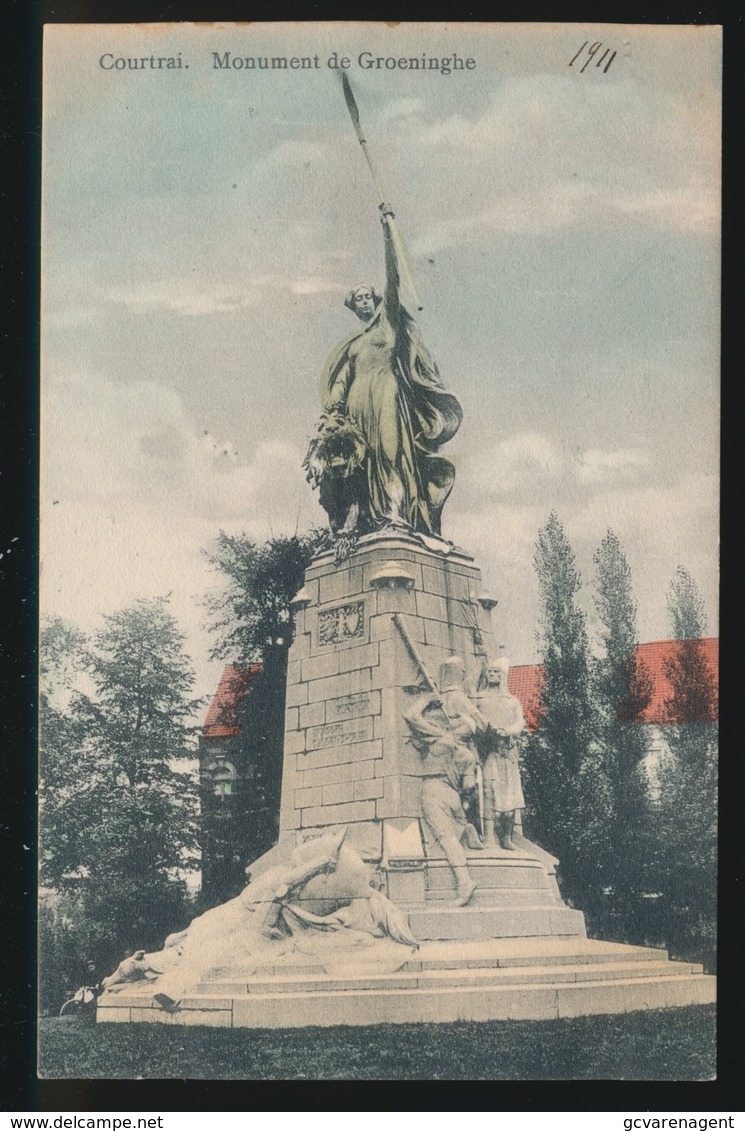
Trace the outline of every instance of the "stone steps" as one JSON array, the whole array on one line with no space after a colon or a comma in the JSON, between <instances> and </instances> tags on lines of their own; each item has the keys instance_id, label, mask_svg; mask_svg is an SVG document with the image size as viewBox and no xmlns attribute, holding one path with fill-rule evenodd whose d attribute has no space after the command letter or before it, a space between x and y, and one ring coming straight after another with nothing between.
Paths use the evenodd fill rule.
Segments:
<instances>
[{"instance_id":1,"label":"stone steps","mask_svg":"<svg viewBox=\"0 0 745 1131\"><path fill-rule=\"evenodd\" d=\"M579 937L558 938L523 938L472 940L463 942L431 941L423 944L416 957L409 960L402 969L414 970L466 968L519 968L535 966L588 965L596 966L607 963L628 962L642 963L668 960L665 952L656 948L606 942Z\"/></svg>"},{"instance_id":2,"label":"stone steps","mask_svg":"<svg viewBox=\"0 0 745 1131\"><path fill-rule=\"evenodd\" d=\"M468 905L464 907L446 904L435 908L431 903L423 909L408 908L410 929L417 940L456 940L558 935L585 936L584 917L582 913L554 903L541 906L494 908Z\"/></svg>"},{"instance_id":3,"label":"stone steps","mask_svg":"<svg viewBox=\"0 0 745 1131\"><path fill-rule=\"evenodd\" d=\"M427 942L394 973L331 976L315 964L303 967L277 966L234 980L200 982L184 996L177 1011L169 1014L158 1007L149 988L117 995L108 993L99 1003L97 1020L236 1027L292 1028L305 1026L356 1025L383 1023L551 1019L592 1014L610 1014L714 1002L716 981L695 964L671 962L662 950L585 939L548 937L538 938Z\"/></svg>"},{"instance_id":4,"label":"stone steps","mask_svg":"<svg viewBox=\"0 0 745 1131\"><path fill-rule=\"evenodd\" d=\"M327 974L306 975L301 978L277 977L267 981L253 979L247 982L210 982L197 984L194 995L183 1000L182 1005L187 1008L199 1008L197 1003L203 996L214 997L235 996L243 994L311 993L342 992L350 990L409 989L450 986L553 984L565 982L597 982L619 979L671 977L702 973L702 966L688 963L673 963L666 959L656 962L617 962L600 965L590 964L526 967L446 969L414 971L399 971L392 974L365 975L333 979Z\"/></svg>"},{"instance_id":5,"label":"stone steps","mask_svg":"<svg viewBox=\"0 0 745 1131\"><path fill-rule=\"evenodd\" d=\"M549 886L545 870L537 860L527 856L516 859L514 854L506 852L503 858L497 859L482 856L477 853L469 856L468 867L477 885L490 888L519 889L534 888L538 890L548 890ZM440 891L455 892L455 883L452 870L446 861L430 860L427 866L426 885L428 892Z\"/></svg>"},{"instance_id":6,"label":"stone steps","mask_svg":"<svg viewBox=\"0 0 745 1131\"><path fill-rule=\"evenodd\" d=\"M427 941L396 972L418 973L424 971L483 969L523 969L529 967L591 966L595 968L621 963L669 963L665 952L657 948L591 940L581 937L558 937L554 938L519 938L454 941ZM231 985L247 985L248 981L291 977L328 976L323 965L315 963L258 967L243 975L236 973L230 981ZM214 979L204 985L229 984L216 974ZM679 963L674 963L673 968L677 970Z\"/></svg>"},{"instance_id":7,"label":"stone steps","mask_svg":"<svg viewBox=\"0 0 745 1131\"><path fill-rule=\"evenodd\" d=\"M519 888L489 887L479 883L467 906L471 908L476 906L485 907L548 907L561 906L554 895L548 888L540 889L535 887ZM456 893L454 887L449 889L432 889L427 891L425 908L443 904L454 904ZM423 909L421 904L419 910Z\"/></svg>"},{"instance_id":8,"label":"stone steps","mask_svg":"<svg viewBox=\"0 0 745 1131\"><path fill-rule=\"evenodd\" d=\"M658 977L560 983L542 982L518 985L429 986L415 989L391 988L380 990L327 990L320 992L250 994L229 998L193 994L188 1007L169 1014L157 1008L135 1005L116 1008L99 1005L98 1021L111 1021L260 1028L297 1028L309 1026L364 1025L407 1023L444 1023L457 1021L546 1020L586 1015L611 1014L712 1003L715 999L714 979L701 973Z\"/></svg>"}]
</instances>

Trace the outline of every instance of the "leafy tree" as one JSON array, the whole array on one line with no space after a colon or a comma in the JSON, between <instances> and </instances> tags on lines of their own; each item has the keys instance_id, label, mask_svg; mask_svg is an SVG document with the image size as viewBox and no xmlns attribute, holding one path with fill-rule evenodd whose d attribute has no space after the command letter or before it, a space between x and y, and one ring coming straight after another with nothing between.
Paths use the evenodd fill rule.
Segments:
<instances>
[{"instance_id":1,"label":"leafy tree","mask_svg":"<svg viewBox=\"0 0 745 1131\"><path fill-rule=\"evenodd\" d=\"M94 638L93 647L83 650L81 636L55 620L46 626L41 638L42 672L40 766L41 830L41 883L70 897L86 924L89 953L101 969L109 968L135 947L153 948L186 917L184 872L196 866L196 783L189 769L193 729L188 723L198 705L190 696L194 678L183 650L184 639L168 610L166 598L138 601L131 607L105 618L105 626ZM83 667L90 689L70 690L67 705L59 704L59 672L76 664Z\"/></svg>"},{"instance_id":2,"label":"leafy tree","mask_svg":"<svg viewBox=\"0 0 745 1131\"><path fill-rule=\"evenodd\" d=\"M608 781L610 802L605 824L606 869L610 888L608 910L602 930L643 941L644 897L652 881L652 847L650 839L649 800L644 763L649 751L649 739L646 728L637 721L652 699L651 676L637 654L636 605L632 592L630 569L618 537L609 530L594 557L596 572L595 603L601 625L600 641L606 654L593 665L593 693L599 714L604 765L603 771Z\"/></svg>"},{"instance_id":3,"label":"leafy tree","mask_svg":"<svg viewBox=\"0 0 745 1131\"><path fill-rule=\"evenodd\" d=\"M48 617L43 623L41 633L40 668L40 687L41 703L50 705L60 700L66 703L69 699L69 695L75 686L77 674L84 668L83 652L88 640L74 624L65 621L59 617Z\"/></svg>"},{"instance_id":4,"label":"leafy tree","mask_svg":"<svg viewBox=\"0 0 745 1131\"><path fill-rule=\"evenodd\" d=\"M245 881L242 869L276 842L278 831L284 733L284 711L288 656L294 633L294 615L290 603L303 584L305 571L316 549L325 543L327 532L315 531L307 535L272 539L260 546L245 534L235 537L221 532L211 563L223 575L224 587L206 600L217 642L212 653L215 658L229 659L243 667L259 661L263 668L237 706L235 721L240 731L231 741L225 755L239 770L243 779L231 804L231 822L216 829L209 820L211 840L219 833L219 852L229 862L222 880L207 897L213 902L233 894ZM210 813L210 799L204 796L204 812Z\"/></svg>"},{"instance_id":5,"label":"leafy tree","mask_svg":"<svg viewBox=\"0 0 745 1131\"><path fill-rule=\"evenodd\" d=\"M39 717L41 738L40 751L40 773L49 791L75 786L75 756L83 741L83 727L81 718L71 710L80 676L85 667L87 639L77 627L54 616L43 623L40 635L39 662Z\"/></svg>"},{"instance_id":6,"label":"leafy tree","mask_svg":"<svg viewBox=\"0 0 745 1131\"><path fill-rule=\"evenodd\" d=\"M664 906L669 946L680 953L703 958L712 965L716 937L717 801L717 686L703 643L707 626L703 602L696 583L686 569L679 567L669 589L668 610L676 646L665 668L672 692L665 705L671 725L665 729L670 753L661 759L658 771L660 783L660 822L664 837L662 860Z\"/></svg>"},{"instance_id":7,"label":"leafy tree","mask_svg":"<svg viewBox=\"0 0 745 1131\"><path fill-rule=\"evenodd\" d=\"M539 644L542 654L544 674L541 715L538 729L529 738L525 754L526 813L530 835L560 859L563 891L567 899L591 913L607 882L607 853L598 854L598 845L604 843L610 786L604 771L603 749L597 741L598 725L591 695L589 650L585 615L576 602L581 583L574 556L558 517L553 512L539 534L534 561L539 580L540 598Z\"/></svg>"},{"instance_id":8,"label":"leafy tree","mask_svg":"<svg viewBox=\"0 0 745 1131\"><path fill-rule=\"evenodd\" d=\"M316 531L304 536L273 538L261 546L244 534L232 536L220 531L216 553L209 555L210 564L222 573L224 585L221 590L207 598L206 604L212 620L211 628L218 638L211 655L218 659L230 659L243 664L264 660L269 648L280 647L286 654L291 644L294 626L290 602L303 585L305 570L315 551L327 539L327 531Z\"/></svg>"},{"instance_id":9,"label":"leafy tree","mask_svg":"<svg viewBox=\"0 0 745 1131\"><path fill-rule=\"evenodd\" d=\"M41 1014L56 1014L64 1000L70 997L80 985L95 983L97 979L96 974L92 978L85 961L89 956L90 934L89 925L73 897L61 897L58 893L41 893L38 912L38 945L41 958L39 966L39 1005Z\"/></svg>"}]
</instances>

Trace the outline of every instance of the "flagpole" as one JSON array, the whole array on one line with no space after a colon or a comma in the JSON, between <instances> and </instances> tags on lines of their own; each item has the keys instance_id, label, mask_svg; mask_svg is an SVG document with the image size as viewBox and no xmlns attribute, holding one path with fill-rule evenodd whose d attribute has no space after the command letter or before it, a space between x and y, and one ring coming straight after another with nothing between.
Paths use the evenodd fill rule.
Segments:
<instances>
[{"instance_id":1,"label":"flagpole","mask_svg":"<svg viewBox=\"0 0 745 1131\"><path fill-rule=\"evenodd\" d=\"M373 180L377 192L379 205L386 204L386 198L380 174L370 155L367 142L363 134L356 102L347 75L342 72L342 81L345 100L361 147ZM392 214L388 213L387 218L388 228L400 263L418 310L423 309L418 290L414 279L409 256Z\"/></svg>"}]
</instances>

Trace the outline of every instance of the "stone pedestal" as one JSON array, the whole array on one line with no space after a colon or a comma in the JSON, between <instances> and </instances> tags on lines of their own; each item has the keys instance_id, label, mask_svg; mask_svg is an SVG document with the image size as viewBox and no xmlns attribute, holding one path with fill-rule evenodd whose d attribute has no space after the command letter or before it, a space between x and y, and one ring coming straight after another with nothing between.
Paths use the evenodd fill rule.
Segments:
<instances>
[{"instance_id":1,"label":"stone pedestal","mask_svg":"<svg viewBox=\"0 0 745 1131\"><path fill-rule=\"evenodd\" d=\"M329 552L315 560L307 570L304 588L298 598L296 635L289 659L280 836L292 840L345 824L349 843L384 873L387 896L409 911L413 933L421 939L466 939L585 934L583 915L563 905L555 879L556 860L519 837L520 851L470 851L468 867L478 887L467 908L456 906L453 873L421 815L422 758L412 742L403 713L424 678L417 657L435 681L441 662L454 655L464 659L469 682L474 689L485 658L497 656L488 598L483 600L480 573L472 558L458 549L443 555L408 537L373 537L362 541L352 557L338 566Z\"/></svg>"}]
</instances>

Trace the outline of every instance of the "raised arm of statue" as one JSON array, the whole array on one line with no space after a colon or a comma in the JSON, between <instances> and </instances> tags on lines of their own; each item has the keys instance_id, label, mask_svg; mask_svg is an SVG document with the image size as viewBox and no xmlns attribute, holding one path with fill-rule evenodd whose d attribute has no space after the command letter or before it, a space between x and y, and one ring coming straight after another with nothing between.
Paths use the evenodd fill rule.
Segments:
<instances>
[{"instance_id":1,"label":"raised arm of statue","mask_svg":"<svg viewBox=\"0 0 745 1131\"><path fill-rule=\"evenodd\" d=\"M442 701L438 694L420 694L414 697L413 701L402 713L410 729L413 738L418 745L423 756L427 753L432 741L443 737L447 732L444 726L432 718L432 710L442 707Z\"/></svg>"},{"instance_id":2,"label":"raised arm of statue","mask_svg":"<svg viewBox=\"0 0 745 1131\"><path fill-rule=\"evenodd\" d=\"M382 221L384 237L386 278L385 297L386 312L390 321L395 326L398 322L400 311L400 282L399 269L395 246L389 223L389 218L393 218L394 214L388 205L381 205Z\"/></svg>"}]
</instances>

